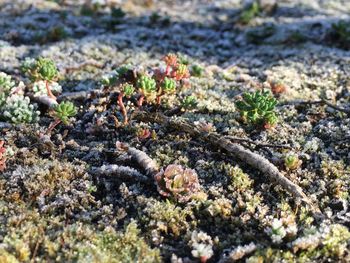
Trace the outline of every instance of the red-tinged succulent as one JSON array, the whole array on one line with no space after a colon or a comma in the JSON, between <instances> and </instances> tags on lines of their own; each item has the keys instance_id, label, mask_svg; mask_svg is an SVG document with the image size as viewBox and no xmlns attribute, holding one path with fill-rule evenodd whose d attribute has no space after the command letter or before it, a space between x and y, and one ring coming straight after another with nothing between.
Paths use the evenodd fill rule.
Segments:
<instances>
[{"instance_id":1,"label":"red-tinged succulent","mask_svg":"<svg viewBox=\"0 0 350 263\"><path fill-rule=\"evenodd\" d=\"M178 64L176 68L172 73L172 77L177 80L180 81L178 80L186 79L190 77L190 74L187 65L183 64Z\"/></svg>"},{"instance_id":2,"label":"red-tinged succulent","mask_svg":"<svg viewBox=\"0 0 350 263\"><path fill-rule=\"evenodd\" d=\"M146 128L142 129L139 129L136 134L138 138L138 139L143 140L148 138L151 137L152 134L150 130Z\"/></svg>"},{"instance_id":3,"label":"red-tinged succulent","mask_svg":"<svg viewBox=\"0 0 350 263\"><path fill-rule=\"evenodd\" d=\"M281 94L286 92L287 88L286 89L286 85L285 85L280 81L271 81L269 82L271 89L272 93L275 95Z\"/></svg>"},{"instance_id":4,"label":"red-tinged succulent","mask_svg":"<svg viewBox=\"0 0 350 263\"><path fill-rule=\"evenodd\" d=\"M176 67L177 65L177 58L176 54L170 53L164 57L163 60L166 64L167 68L166 66L166 75L168 75L171 67Z\"/></svg>"},{"instance_id":5,"label":"red-tinged succulent","mask_svg":"<svg viewBox=\"0 0 350 263\"><path fill-rule=\"evenodd\" d=\"M166 169L159 172L155 177L156 182L159 193L164 196L173 198L179 202L184 203L190 200L192 196L200 190L200 185L198 179L197 173L192 169L184 168L180 165L168 165Z\"/></svg>"},{"instance_id":6,"label":"red-tinged succulent","mask_svg":"<svg viewBox=\"0 0 350 263\"><path fill-rule=\"evenodd\" d=\"M3 172L6 168L6 159L5 155L6 149L4 146L4 141L0 141L0 172Z\"/></svg>"}]
</instances>

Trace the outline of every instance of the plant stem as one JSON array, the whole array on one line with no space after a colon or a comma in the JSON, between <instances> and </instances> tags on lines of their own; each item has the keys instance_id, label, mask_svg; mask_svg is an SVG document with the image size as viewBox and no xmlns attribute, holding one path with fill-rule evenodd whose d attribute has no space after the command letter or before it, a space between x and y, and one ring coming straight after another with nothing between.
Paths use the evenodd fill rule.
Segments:
<instances>
[{"instance_id":1,"label":"plant stem","mask_svg":"<svg viewBox=\"0 0 350 263\"><path fill-rule=\"evenodd\" d=\"M51 123L46 132L46 134L50 135L52 131L57 125L61 123L61 120L57 119L55 121Z\"/></svg>"},{"instance_id":2,"label":"plant stem","mask_svg":"<svg viewBox=\"0 0 350 263\"><path fill-rule=\"evenodd\" d=\"M124 93L122 92L120 92L118 96L118 104L120 108L120 110L123 116L124 120L124 124L127 124L128 123L128 119L127 112L125 106L123 102Z\"/></svg>"},{"instance_id":3,"label":"plant stem","mask_svg":"<svg viewBox=\"0 0 350 263\"><path fill-rule=\"evenodd\" d=\"M138 100L138 107L142 107L144 99L144 95L141 95L139 99Z\"/></svg>"},{"instance_id":4,"label":"plant stem","mask_svg":"<svg viewBox=\"0 0 350 263\"><path fill-rule=\"evenodd\" d=\"M47 80L46 79L45 84L48 96L56 100L56 98L53 94L49 86L49 81Z\"/></svg>"},{"instance_id":5,"label":"plant stem","mask_svg":"<svg viewBox=\"0 0 350 263\"><path fill-rule=\"evenodd\" d=\"M165 76L164 77L169 75L170 71L169 73L170 67L168 64L166 67Z\"/></svg>"}]
</instances>

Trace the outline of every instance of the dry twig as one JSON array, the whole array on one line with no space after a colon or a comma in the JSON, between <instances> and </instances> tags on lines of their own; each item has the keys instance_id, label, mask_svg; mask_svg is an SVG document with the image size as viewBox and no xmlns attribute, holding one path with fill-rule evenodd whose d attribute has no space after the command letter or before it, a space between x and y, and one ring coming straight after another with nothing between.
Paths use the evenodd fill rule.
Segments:
<instances>
[{"instance_id":1,"label":"dry twig","mask_svg":"<svg viewBox=\"0 0 350 263\"><path fill-rule=\"evenodd\" d=\"M117 149L122 151L126 151L129 155L131 155L134 160L145 170L148 175L154 176L159 172L159 168L155 161L151 158L144 152L135 148L131 147L124 143L118 142L116 144Z\"/></svg>"},{"instance_id":2,"label":"dry twig","mask_svg":"<svg viewBox=\"0 0 350 263\"><path fill-rule=\"evenodd\" d=\"M122 166L114 164L109 164L111 165L104 165L98 168L93 168L91 172L92 174L99 175L109 176L113 175L117 176L118 179L127 180L135 180L145 183L151 182L148 177L144 175L135 169L127 166Z\"/></svg>"},{"instance_id":3,"label":"dry twig","mask_svg":"<svg viewBox=\"0 0 350 263\"><path fill-rule=\"evenodd\" d=\"M263 173L271 181L283 187L288 192L308 205L315 214L320 214L319 208L306 196L301 187L292 182L281 173L279 172L278 168L271 163L264 157L247 149L236 143L234 143L216 133L212 132L210 133L204 132L196 127L192 124L180 119L169 118L160 113L151 113L143 111L134 112L134 119L144 121L153 122L187 133L193 137L201 139L211 145L220 149L224 150L229 154Z\"/></svg>"},{"instance_id":4,"label":"dry twig","mask_svg":"<svg viewBox=\"0 0 350 263\"><path fill-rule=\"evenodd\" d=\"M232 141L237 141L246 142L254 145L258 148L268 147L271 148L280 148L289 149L293 149L290 145L278 144L277 144L259 143L249 139L236 137L230 136L226 136L224 137Z\"/></svg>"}]
</instances>

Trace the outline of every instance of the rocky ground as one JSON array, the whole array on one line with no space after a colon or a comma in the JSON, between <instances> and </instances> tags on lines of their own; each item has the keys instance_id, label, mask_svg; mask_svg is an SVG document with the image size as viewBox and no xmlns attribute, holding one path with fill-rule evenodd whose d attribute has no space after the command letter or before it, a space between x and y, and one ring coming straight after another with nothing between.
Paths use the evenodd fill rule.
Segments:
<instances>
[{"instance_id":1,"label":"rocky ground","mask_svg":"<svg viewBox=\"0 0 350 263\"><path fill-rule=\"evenodd\" d=\"M349 100L350 96L350 17L350 2L345 0L282 0L275 6L272 1L259 1L259 12L254 13L248 3L236 0L178 1L134 0L97 1L99 6L88 1L0 0L0 71L12 76L15 82L23 81L26 85L25 94L31 95L30 80L19 70L25 58L47 57L52 59L59 69L62 94L86 94L78 98L70 97L78 109L78 114L69 124L57 126L48 140L41 138L53 120L46 107L32 97L40 112L40 120L27 124L13 124L0 115L0 137L6 149L6 169L0 173L0 262L290 262L350 262L350 213L348 209L350 186L349 156L350 138ZM191 69L190 87L177 94L182 98L187 95L196 96L198 103L195 109L175 112L173 119L183 118L196 127L225 136L234 136L237 143L266 158L286 177L299 186L321 212L316 216L311 209L284 189L281 185L272 183L263 172L219 149L210 146L201 139L157 123L132 119L128 125L122 125L117 100L118 88L103 87L101 79L118 67L128 64L139 70L163 65L162 58L169 52L175 53ZM131 157L116 148L116 141L147 153L162 169L173 163L194 170L198 177L201 190L197 196L185 202L162 196L143 167ZM276 109L278 124L268 130L243 122L235 105L244 92L252 92L262 88L272 90L278 102ZM112 165L136 169L138 177L120 177L97 172L102 165ZM178 97L156 109L151 105L144 106L150 113L171 111L177 105ZM129 112L136 110L130 101L126 106ZM296 162L288 166L287 161L292 155Z\"/></svg>"}]
</instances>

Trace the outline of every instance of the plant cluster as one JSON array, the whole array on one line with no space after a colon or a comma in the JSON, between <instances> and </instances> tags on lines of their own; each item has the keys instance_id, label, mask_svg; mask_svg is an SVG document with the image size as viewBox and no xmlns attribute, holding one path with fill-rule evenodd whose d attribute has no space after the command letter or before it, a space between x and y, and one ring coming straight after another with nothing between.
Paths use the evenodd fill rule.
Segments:
<instances>
[{"instance_id":1,"label":"plant cluster","mask_svg":"<svg viewBox=\"0 0 350 263\"><path fill-rule=\"evenodd\" d=\"M15 83L10 76L2 72L0 74L0 119L11 122L16 124L21 123L32 123L38 121L40 112L36 110L36 105L30 103L30 98L24 95L24 85L21 81L16 87Z\"/></svg>"},{"instance_id":2,"label":"plant cluster","mask_svg":"<svg viewBox=\"0 0 350 263\"><path fill-rule=\"evenodd\" d=\"M152 232L158 232L157 236L162 233L174 235L172 236L178 237L184 233L194 225L196 224L196 220L194 220L193 211L187 207L186 208L182 208L172 203L168 199L164 202L156 201L147 203L146 207L143 210L142 214L141 219L146 229Z\"/></svg>"},{"instance_id":3,"label":"plant cluster","mask_svg":"<svg viewBox=\"0 0 350 263\"><path fill-rule=\"evenodd\" d=\"M258 126L262 125L265 128L269 128L275 126L277 122L277 117L275 111L275 107L278 101L273 97L272 97L269 91L263 91L257 90L259 91L248 93L243 93L243 100L237 101L236 104L237 109L239 110L243 120Z\"/></svg>"},{"instance_id":4,"label":"plant cluster","mask_svg":"<svg viewBox=\"0 0 350 263\"><path fill-rule=\"evenodd\" d=\"M162 59L165 63L165 68L158 68L154 69L149 72L139 72L128 65L121 66L113 73L103 78L102 84L106 86L119 86L119 93L117 102L122 116L124 124L128 124L128 117L126 108L123 99L125 98L129 99L132 97L137 97L137 107L142 107L146 102L152 104L161 105L163 97L172 95L178 93L180 88L187 84L186 80L190 78L188 66L181 61L175 54L168 54ZM196 102L194 96L186 96L181 104L183 109L189 109L196 106Z\"/></svg>"},{"instance_id":5,"label":"plant cluster","mask_svg":"<svg viewBox=\"0 0 350 263\"><path fill-rule=\"evenodd\" d=\"M6 99L9 95L12 89L15 85L15 83L10 76L3 72L0 72L0 107L1 107L5 104L6 100Z\"/></svg>"},{"instance_id":6,"label":"plant cluster","mask_svg":"<svg viewBox=\"0 0 350 263\"><path fill-rule=\"evenodd\" d=\"M26 59L21 68L23 73L24 73L29 77L32 82L43 81L45 82L45 86L47 93L48 96L55 99L55 96L54 96L50 87L50 83L58 79L58 71L56 66L53 60L52 60L48 58L40 57L36 59Z\"/></svg>"},{"instance_id":7,"label":"plant cluster","mask_svg":"<svg viewBox=\"0 0 350 263\"><path fill-rule=\"evenodd\" d=\"M286 156L285 155L284 161L285 167L289 170L294 170L301 166L302 161L300 160L296 154L291 153Z\"/></svg>"},{"instance_id":8,"label":"plant cluster","mask_svg":"<svg viewBox=\"0 0 350 263\"><path fill-rule=\"evenodd\" d=\"M53 129L59 124L62 122L63 124L67 125L69 122L70 118L75 116L77 114L77 110L73 103L68 101L69 102L64 101L59 104L56 105L53 110L53 114L52 114L55 120L54 121L49 127L47 131L47 134L50 134Z\"/></svg>"},{"instance_id":9,"label":"plant cluster","mask_svg":"<svg viewBox=\"0 0 350 263\"><path fill-rule=\"evenodd\" d=\"M259 15L261 11L260 12L260 7L257 1L255 1L253 2L243 10L242 11L240 15L239 20L242 24L248 24L253 18L258 16Z\"/></svg>"},{"instance_id":10,"label":"plant cluster","mask_svg":"<svg viewBox=\"0 0 350 263\"><path fill-rule=\"evenodd\" d=\"M211 237L204 232L200 231L201 232L193 231L191 235L191 239L189 242L189 244L192 248L191 254L192 252L193 257L198 258L199 258L201 263L204 263L208 261L213 255L214 254L213 249L213 241Z\"/></svg>"},{"instance_id":11,"label":"plant cluster","mask_svg":"<svg viewBox=\"0 0 350 263\"><path fill-rule=\"evenodd\" d=\"M158 173L155 177L156 182L159 193L164 196L173 198L179 202L184 203L190 200L194 194L195 194L200 190L200 186L197 174L194 170L190 169L186 169L179 165L173 165L166 166L166 169Z\"/></svg>"},{"instance_id":12,"label":"plant cluster","mask_svg":"<svg viewBox=\"0 0 350 263\"><path fill-rule=\"evenodd\" d=\"M137 262L154 263L161 262L160 254L158 249L154 249L149 247L143 238L140 237L140 232L135 222L132 222L126 226L124 233L118 233L111 227L107 227L104 231L99 233L91 242L87 242L79 251L78 262L90 262L92 258L96 260L93 262L108 262L112 263L123 262Z\"/></svg>"},{"instance_id":13,"label":"plant cluster","mask_svg":"<svg viewBox=\"0 0 350 263\"><path fill-rule=\"evenodd\" d=\"M340 21L332 24L332 30L331 34L332 42L338 43L339 46L345 48L345 49L349 49L350 47L350 31L349 27L350 23L343 20Z\"/></svg>"}]
</instances>

